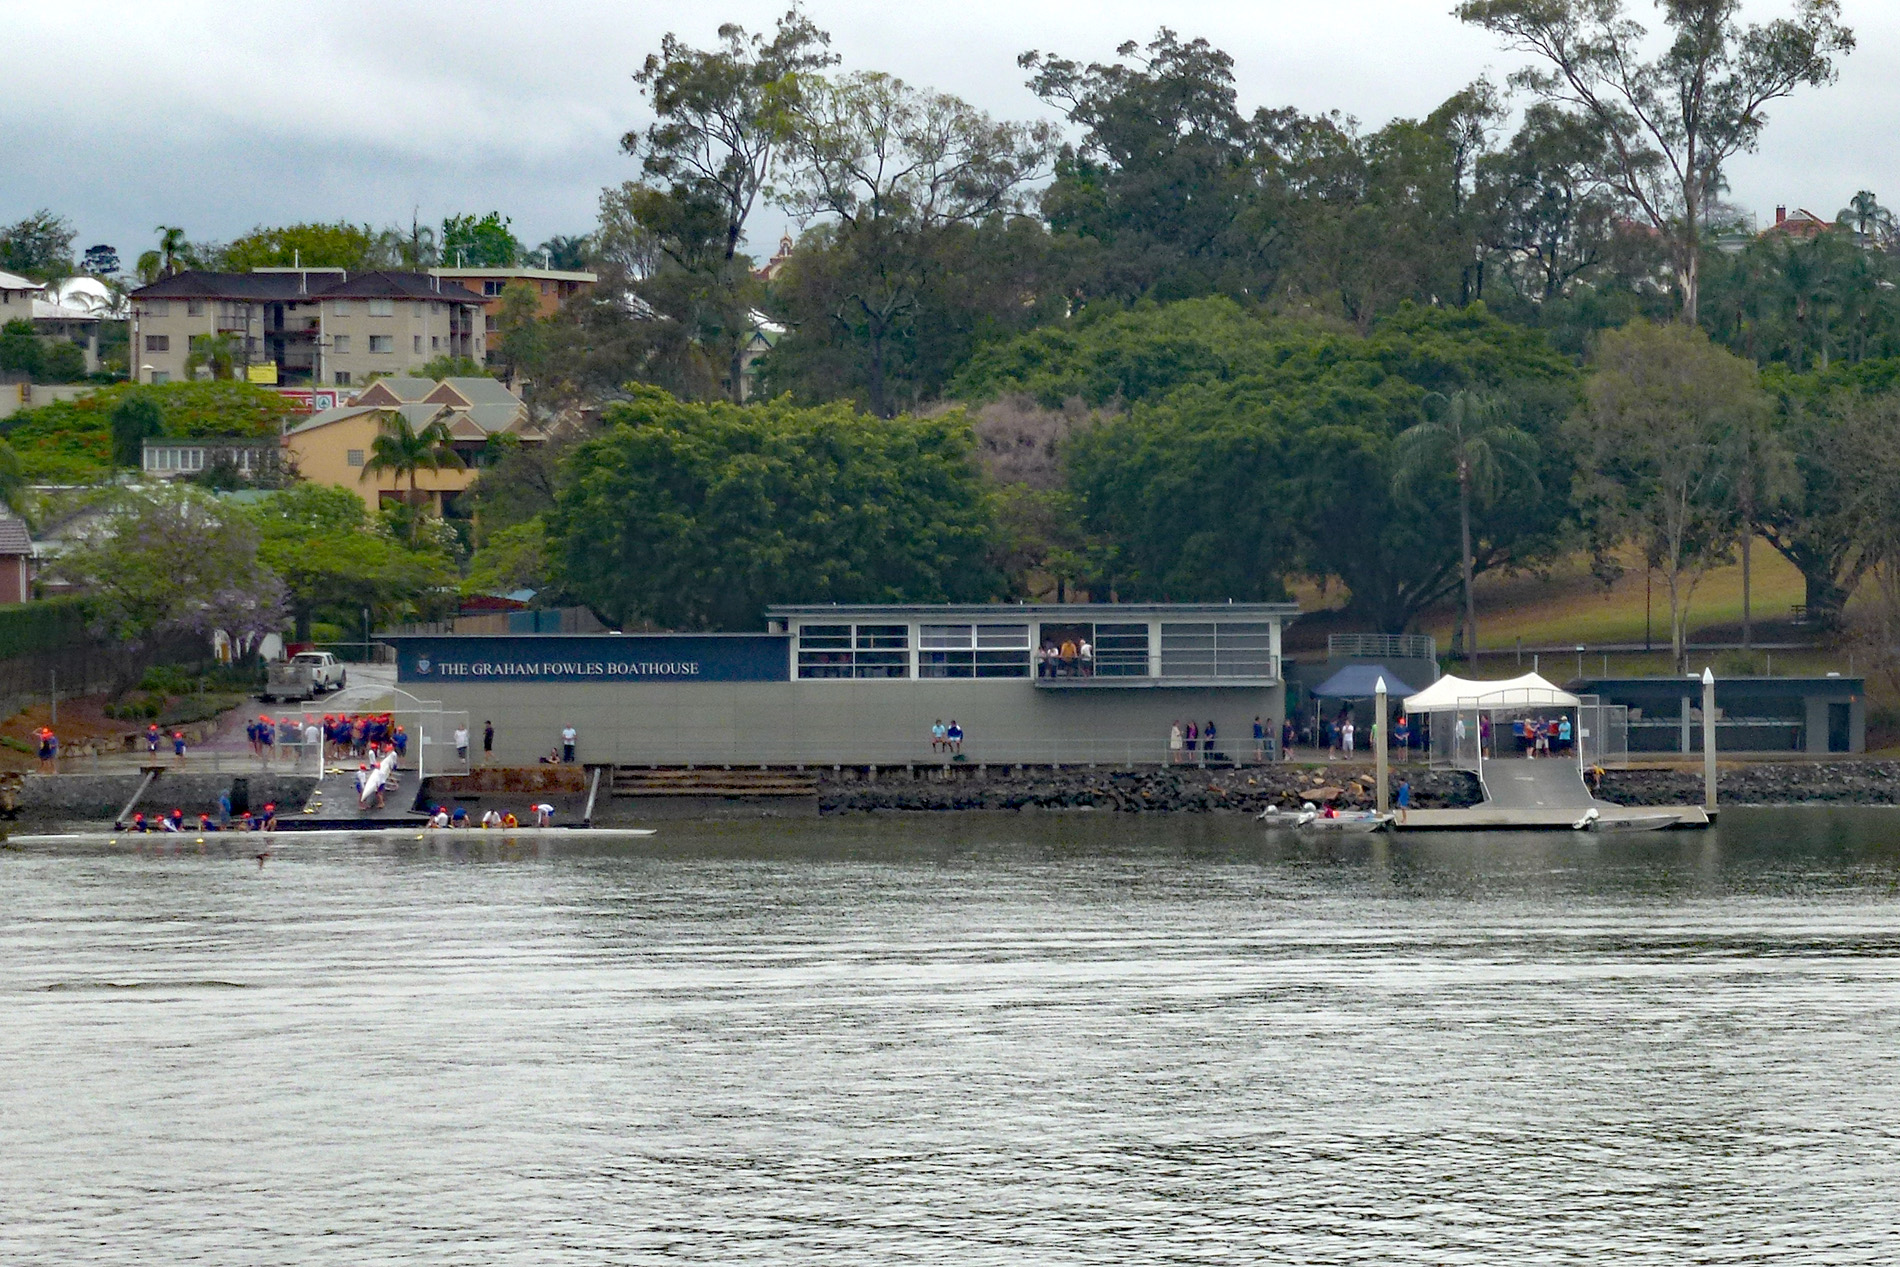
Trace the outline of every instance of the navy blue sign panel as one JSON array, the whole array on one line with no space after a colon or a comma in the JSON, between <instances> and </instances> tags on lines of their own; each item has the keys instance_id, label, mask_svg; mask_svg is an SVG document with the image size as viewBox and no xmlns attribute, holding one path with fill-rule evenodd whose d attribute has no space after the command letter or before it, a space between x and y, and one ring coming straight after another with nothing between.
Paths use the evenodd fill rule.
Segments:
<instances>
[{"instance_id":1,"label":"navy blue sign panel","mask_svg":"<svg viewBox=\"0 0 1900 1267\"><path fill-rule=\"evenodd\" d=\"M777 682L790 680L790 637L782 634L730 635L477 636L464 635L408 636L389 639L397 646L398 680L404 683L429 684L499 682Z\"/></svg>"}]
</instances>

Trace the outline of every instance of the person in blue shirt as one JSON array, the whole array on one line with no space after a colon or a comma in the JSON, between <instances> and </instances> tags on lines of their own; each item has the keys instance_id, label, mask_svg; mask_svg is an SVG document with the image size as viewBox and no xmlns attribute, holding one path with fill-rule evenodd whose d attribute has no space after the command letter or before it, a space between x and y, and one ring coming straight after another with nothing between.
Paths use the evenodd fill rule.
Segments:
<instances>
[{"instance_id":1,"label":"person in blue shirt","mask_svg":"<svg viewBox=\"0 0 1900 1267\"><path fill-rule=\"evenodd\" d=\"M1406 821L1412 798L1412 788L1409 780L1402 779L1396 792L1395 803L1401 824Z\"/></svg>"}]
</instances>

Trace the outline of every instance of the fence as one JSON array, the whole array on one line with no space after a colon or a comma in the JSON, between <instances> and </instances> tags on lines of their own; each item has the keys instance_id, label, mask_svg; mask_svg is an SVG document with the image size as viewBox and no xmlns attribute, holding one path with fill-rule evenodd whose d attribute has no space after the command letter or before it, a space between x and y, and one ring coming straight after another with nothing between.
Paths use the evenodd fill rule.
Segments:
<instances>
[{"instance_id":1,"label":"fence","mask_svg":"<svg viewBox=\"0 0 1900 1267\"><path fill-rule=\"evenodd\" d=\"M1583 765L1617 766L1627 763L1630 743L1629 708L1623 705L1604 704L1597 696L1583 696L1578 721L1578 738L1580 758Z\"/></svg>"},{"instance_id":2,"label":"fence","mask_svg":"<svg viewBox=\"0 0 1900 1267\"><path fill-rule=\"evenodd\" d=\"M0 662L0 704L8 715L34 702L119 689L136 681L148 667L161 663L196 663L209 659L207 644L200 638L189 636L157 641L137 647L122 643L108 643L88 638L59 647L16 656Z\"/></svg>"},{"instance_id":3,"label":"fence","mask_svg":"<svg viewBox=\"0 0 1900 1267\"><path fill-rule=\"evenodd\" d=\"M1282 758L1277 736L1264 737L1257 746L1250 734L1217 737L1214 750L1172 751L1167 734L1136 737L1002 741L967 735L959 752L934 750L927 734L910 743L869 747L821 745L795 739L737 738L727 741L656 742L651 745L593 741L583 734L577 757L582 763L638 766L752 766L799 767L922 765L944 764L959 758L962 765L1094 766L1127 767L1175 764L1227 768L1269 764Z\"/></svg>"},{"instance_id":4,"label":"fence","mask_svg":"<svg viewBox=\"0 0 1900 1267\"><path fill-rule=\"evenodd\" d=\"M489 612L460 615L441 621L416 622L393 627L382 631L389 634L524 634L547 633L580 634L610 632L591 610L582 606L555 609Z\"/></svg>"},{"instance_id":5,"label":"fence","mask_svg":"<svg viewBox=\"0 0 1900 1267\"><path fill-rule=\"evenodd\" d=\"M1435 661L1437 657L1435 639L1430 635L1334 634L1328 637L1328 659L1372 658L1383 659L1408 658Z\"/></svg>"},{"instance_id":6,"label":"fence","mask_svg":"<svg viewBox=\"0 0 1900 1267\"><path fill-rule=\"evenodd\" d=\"M1505 756L1520 755L1511 750L1512 724L1519 717L1545 719L1571 711L1534 699L1535 692L1487 692L1481 707L1477 699L1461 700L1456 711L1433 714L1430 720L1430 761L1433 769L1480 771L1483 761L1499 758L1501 744ZM1619 765L1627 762L1630 742L1629 710L1626 706L1606 704L1597 696L1581 696L1573 727L1574 755L1584 765Z\"/></svg>"}]
</instances>

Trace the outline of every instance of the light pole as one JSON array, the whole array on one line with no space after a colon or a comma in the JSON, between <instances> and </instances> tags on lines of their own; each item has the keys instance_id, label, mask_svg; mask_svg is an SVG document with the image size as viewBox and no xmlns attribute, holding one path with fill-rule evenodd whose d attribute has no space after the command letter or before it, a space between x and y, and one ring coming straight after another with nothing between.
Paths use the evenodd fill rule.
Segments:
<instances>
[{"instance_id":1,"label":"light pole","mask_svg":"<svg viewBox=\"0 0 1900 1267\"><path fill-rule=\"evenodd\" d=\"M1382 815L1389 811L1388 768L1388 755L1386 739L1386 723L1388 703L1387 683L1381 674L1375 682L1375 705L1374 724L1376 811Z\"/></svg>"},{"instance_id":2,"label":"light pole","mask_svg":"<svg viewBox=\"0 0 1900 1267\"><path fill-rule=\"evenodd\" d=\"M1705 787L1705 810L1712 816L1717 807L1716 739L1715 680L1711 668L1705 667L1702 677L1703 738Z\"/></svg>"}]
</instances>

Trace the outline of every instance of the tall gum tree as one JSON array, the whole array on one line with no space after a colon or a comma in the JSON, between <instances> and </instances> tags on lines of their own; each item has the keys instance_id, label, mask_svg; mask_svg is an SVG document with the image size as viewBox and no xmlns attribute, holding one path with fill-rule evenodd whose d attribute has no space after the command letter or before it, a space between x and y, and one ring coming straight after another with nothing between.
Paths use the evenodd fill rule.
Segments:
<instances>
[{"instance_id":1,"label":"tall gum tree","mask_svg":"<svg viewBox=\"0 0 1900 1267\"><path fill-rule=\"evenodd\" d=\"M1757 428L1770 407L1752 364L1712 344L1699 328L1641 322L1603 335L1585 391L1586 405L1574 421L1584 505L1605 537L1634 540L1661 571L1669 598L1672 661L1677 671L1683 670L1686 627L1694 591L1708 571L1729 559L1742 525L1738 503L1735 437Z\"/></svg>"},{"instance_id":2,"label":"tall gum tree","mask_svg":"<svg viewBox=\"0 0 1900 1267\"><path fill-rule=\"evenodd\" d=\"M1741 24L1741 0L1658 0L1669 44L1655 56L1645 57L1649 31L1627 14L1622 0L1465 0L1454 10L1460 19L1498 34L1511 49L1531 55L1535 64L1513 74L1512 83L1595 123L1606 141L1601 175L1671 247L1685 323L1699 320L1699 273L1702 225L1730 157L1755 150L1767 121L1765 106L1802 86L1830 84L1836 77L1835 58L1852 50L1855 36L1839 19L1839 0L1796 0L1793 15L1762 24Z\"/></svg>"}]
</instances>

